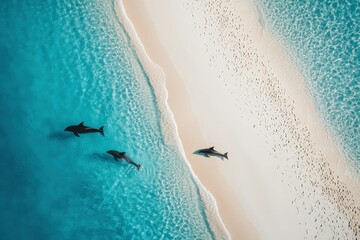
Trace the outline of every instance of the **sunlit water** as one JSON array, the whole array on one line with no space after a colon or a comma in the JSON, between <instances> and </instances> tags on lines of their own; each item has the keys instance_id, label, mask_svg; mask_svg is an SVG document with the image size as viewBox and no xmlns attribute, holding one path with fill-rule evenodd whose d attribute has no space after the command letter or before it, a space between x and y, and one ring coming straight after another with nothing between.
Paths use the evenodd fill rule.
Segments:
<instances>
[{"instance_id":1,"label":"sunlit water","mask_svg":"<svg viewBox=\"0 0 360 240\"><path fill-rule=\"evenodd\" d=\"M273 32L286 46L296 61L305 77L310 90L316 101L319 109L332 132L337 138L351 161L357 165L360 171L360 41L360 1L354 0L312 0L308 1L294 0L278 1L256 0L264 25Z\"/></svg>"},{"instance_id":2,"label":"sunlit water","mask_svg":"<svg viewBox=\"0 0 360 240\"><path fill-rule=\"evenodd\" d=\"M213 235L205 216L204 205L199 195L199 189L177 147L164 144L158 109L152 89L128 38L115 13L113 0L93 0L83 1L17 0L1 2L0 7L0 147L1 154L0 169L0 239L212 239ZM105 138L98 133L78 136L63 131L66 126L83 122L87 125L97 128L104 124ZM134 166L123 162L117 162L105 152L111 149L123 151L142 167L139 173Z\"/></svg>"}]
</instances>

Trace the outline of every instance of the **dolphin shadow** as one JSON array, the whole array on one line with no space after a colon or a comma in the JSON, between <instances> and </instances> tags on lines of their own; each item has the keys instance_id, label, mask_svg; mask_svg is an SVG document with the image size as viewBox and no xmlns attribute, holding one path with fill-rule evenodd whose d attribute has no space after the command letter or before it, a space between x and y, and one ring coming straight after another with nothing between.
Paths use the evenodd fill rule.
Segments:
<instances>
[{"instance_id":1,"label":"dolphin shadow","mask_svg":"<svg viewBox=\"0 0 360 240\"><path fill-rule=\"evenodd\" d=\"M73 135L63 131L57 131L50 133L48 136L48 138L54 140L63 141L67 140L74 137L73 136Z\"/></svg>"},{"instance_id":2,"label":"dolphin shadow","mask_svg":"<svg viewBox=\"0 0 360 240\"><path fill-rule=\"evenodd\" d=\"M223 161L224 161L224 157L212 156L207 155L201 152L199 152L203 149L199 149L195 151L194 150L193 154L201 156L208 158L213 157L215 157Z\"/></svg>"},{"instance_id":3,"label":"dolphin shadow","mask_svg":"<svg viewBox=\"0 0 360 240\"><path fill-rule=\"evenodd\" d=\"M126 167L127 164L126 163L122 161L118 161L114 160L114 158L108 154L106 153L94 152L88 155L92 159L103 162L104 163L108 163L114 165L121 165L122 167Z\"/></svg>"}]
</instances>

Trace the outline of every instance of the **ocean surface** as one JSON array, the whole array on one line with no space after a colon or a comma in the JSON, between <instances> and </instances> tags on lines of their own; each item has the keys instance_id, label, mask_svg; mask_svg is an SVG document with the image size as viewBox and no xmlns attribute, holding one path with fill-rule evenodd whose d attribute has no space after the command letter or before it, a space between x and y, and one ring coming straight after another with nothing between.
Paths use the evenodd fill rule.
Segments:
<instances>
[{"instance_id":1,"label":"ocean surface","mask_svg":"<svg viewBox=\"0 0 360 240\"><path fill-rule=\"evenodd\" d=\"M335 136L349 159L360 172L360 43L360 0L311 0L307 1L297 0L274 1L264 0L255 0L264 25L283 43L295 60L305 78L309 89L317 104L319 110L331 132Z\"/></svg>"},{"instance_id":2,"label":"ocean surface","mask_svg":"<svg viewBox=\"0 0 360 240\"><path fill-rule=\"evenodd\" d=\"M0 3L0 141L1 160L0 165L0 239L193 239L213 239L214 235L206 218L205 207L199 193L199 188L178 147L164 142L164 131L161 127L160 114L153 91L128 37L116 15L113 0L64 0L60 1L42 0L13 0ZM75 137L72 133L64 132L65 126L77 124L84 121L86 125L98 128L104 124L105 138L97 133ZM112 149L123 151L143 168L138 172L134 166L123 162L117 162L105 152Z\"/></svg>"}]
</instances>

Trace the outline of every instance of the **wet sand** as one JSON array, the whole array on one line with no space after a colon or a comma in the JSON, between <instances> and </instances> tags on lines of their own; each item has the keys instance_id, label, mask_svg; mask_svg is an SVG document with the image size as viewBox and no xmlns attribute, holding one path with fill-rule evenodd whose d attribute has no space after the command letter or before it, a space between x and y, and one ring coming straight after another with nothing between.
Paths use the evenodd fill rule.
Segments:
<instances>
[{"instance_id":1,"label":"wet sand","mask_svg":"<svg viewBox=\"0 0 360 240\"><path fill-rule=\"evenodd\" d=\"M133 24L147 54L164 72L169 105L175 119L179 136L187 158L200 181L215 198L222 219L233 239L353 239L360 236L360 201L359 180L345 158L340 148L325 126L294 62L284 49L263 26L251 1L236 2L215 0L203 1L124 0L126 13ZM229 152L229 161L217 158L206 158L192 154L195 150L212 146L220 152ZM145 60L140 56L142 63L146 65ZM158 76L149 74L154 78Z\"/></svg>"}]
</instances>

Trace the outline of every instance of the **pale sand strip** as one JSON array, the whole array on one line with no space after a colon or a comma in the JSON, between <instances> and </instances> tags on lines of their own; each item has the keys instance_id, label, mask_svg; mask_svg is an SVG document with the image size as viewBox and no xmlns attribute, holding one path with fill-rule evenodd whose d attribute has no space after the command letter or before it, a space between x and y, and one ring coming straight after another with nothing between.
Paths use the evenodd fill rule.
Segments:
<instances>
[{"instance_id":1,"label":"pale sand strip","mask_svg":"<svg viewBox=\"0 0 360 240\"><path fill-rule=\"evenodd\" d=\"M167 103L168 97L167 91L165 87L165 74L161 67L150 59L143 46L140 39L137 34L132 23L126 13L121 0L115 2L115 9L120 21L124 26L125 30L127 31L135 49L140 61L148 75L157 99L157 103L161 114L163 133L167 144L177 145L185 158L186 157L178 134L178 130L175 121ZM207 219L210 226L216 239L230 239L230 235L223 223L221 219L218 211L216 202L212 195L204 188L195 174L194 175L194 179L197 183L199 187L199 191L204 201L206 210ZM155 45L153 49L157 49ZM177 74L173 72L175 76ZM190 164L189 166L192 171Z\"/></svg>"},{"instance_id":2,"label":"pale sand strip","mask_svg":"<svg viewBox=\"0 0 360 240\"><path fill-rule=\"evenodd\" d=\"M232 231L234 236L240 237L240 239L257 239L257 234L252 225L248 220L241 205L236 201L233 200L233 193L227 189L227 182L222 178L218 178L221 174L218 169L218 162L215 161L207 162L206 167L199 157L194 156L192 152L208 144L203 137L197 122L193 115L188 95L181 79L173 66L160 42L157 37L151 24L151 20L147 15L147 13L139 1L130 1L132 2L123 1L126 6L126 12L133 22L136 27L136 32L142 36L147 36L141 39L147 53L153 61L159 64L162 68L166 70L166 87L169 93L168 101L177 122L181 139L185 139L182 143L185 150L187 159L191 161L191 166L201 181L216 198L218 207L221 209L222 214L227 216L226 220L228 221L226 224L227 228L232 227Z\"/></svg>"},{"instance_id":3,"label":"pale sand strip","mask_svg":"<svg viewBox=\"0 0 360 240\"><path fill-rule=\"evenodd\" d=\"M160 65L165 72L170 107L173 111L187 158L200 180L215 197L223 220L234 239L260 238L265 239L313 239L316 235L320 240L335 237L351 239L359 232L359 182L336 145L324 128L300 76L287 54L261 26L253 6L247 1L206 1L124 0L125 7L151 59ZM213 145L220 151L229 151L229 162L216 159L205 159L192 154L193 150Z\"/></svg>"}]
</instances>

